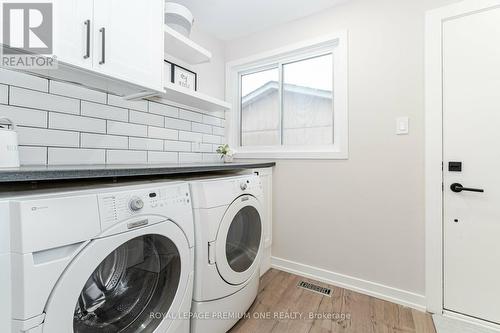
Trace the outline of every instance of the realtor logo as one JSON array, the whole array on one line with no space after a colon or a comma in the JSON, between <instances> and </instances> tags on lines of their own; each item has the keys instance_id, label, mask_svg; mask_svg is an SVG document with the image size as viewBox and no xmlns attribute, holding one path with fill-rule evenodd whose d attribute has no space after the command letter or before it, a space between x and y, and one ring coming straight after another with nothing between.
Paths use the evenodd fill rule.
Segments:
<instances>
[{"instance_id":1,"label":"realtor logo","mask_svg":"<svg viewBox=\"0 0 500 333\"><path fill-rule=\"evenodd\" d=\"M4 54L14 54L19 53L19 50L29 53L44 54L52 54L53 50L53 11L51 3L3 3L3 43L8 47L4 49Z\"/></svg>"},{"instance_id":2,"label":"realtor logo","mask_svg":"<svg viewBox=\"0 0 500 333\"><path fill-rule=\"evenodd\" d=\"M1 55L1 61L0 66L13 69L29 70L32 69L56 69L58 65L57 57L53 55L53 6L51 2L36 3L4 2L2 5L2 25L3 31L0 51Z\"/></svg>"}]
</instances>

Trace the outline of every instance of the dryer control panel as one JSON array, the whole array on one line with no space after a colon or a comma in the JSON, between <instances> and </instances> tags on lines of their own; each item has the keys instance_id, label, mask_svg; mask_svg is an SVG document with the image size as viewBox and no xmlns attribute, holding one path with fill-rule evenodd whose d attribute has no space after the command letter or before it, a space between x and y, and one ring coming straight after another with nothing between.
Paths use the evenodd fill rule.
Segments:
<instances>
[{"instance_id":1,"label":"dryer control panel","mask_svg":"<svg viewBox=\"0 0 500 333\"><path fill-rule=\"evenodd\" d=\"M163 220L169 218L174 212L184 209L191 209L191 199L189 189L187 185L179 185L165 187L142 189L108 193L98 195L98 200L102 231L105 230L113 225L136 216L147 215L156 216L158 220Z\"/></svg>"}]
</instances>

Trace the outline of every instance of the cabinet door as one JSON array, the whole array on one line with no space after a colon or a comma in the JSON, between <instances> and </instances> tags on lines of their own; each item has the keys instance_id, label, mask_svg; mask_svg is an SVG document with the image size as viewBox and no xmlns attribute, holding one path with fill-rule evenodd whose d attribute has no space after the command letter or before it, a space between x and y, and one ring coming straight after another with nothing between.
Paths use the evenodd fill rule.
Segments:
<instances>
[{"instance_id":1,"label":"cabinet door","mask_svg":"<svg viewBox=\"0 0 500 333\"><path fill-rule=\"evenodd\" d=\"M93 18L93 0L55 0L53 3L54 19L54 53L58 58L58 60L73 65L90 69L92 66Z\"/></svg>"},{"instance_id":2,"label":"cabinet door","mask_svg":"<svg viewBox=\"0 0 500 333\"><path fill-rule=\"evenodd\" d=\"M163 9L163 0L94 0L94 16L95 20L94 31L94 55L93 62L95 70L103 74L158 91L163 90Z\"/></svg>"}]
</instances>

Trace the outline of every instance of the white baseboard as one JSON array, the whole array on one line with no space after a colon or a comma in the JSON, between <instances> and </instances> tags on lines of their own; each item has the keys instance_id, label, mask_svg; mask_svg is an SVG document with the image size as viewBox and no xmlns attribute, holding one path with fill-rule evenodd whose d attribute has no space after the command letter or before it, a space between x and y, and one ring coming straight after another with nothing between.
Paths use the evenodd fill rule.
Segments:
<instances>
[{"instance_id":1,"label":"white baseboard","mask_svg":"<svg viewBox=\"0 0 500 333\"><path fill-rule=\"evenodd\" d=\"M456 322L462 322L466 325L470 325L469 329L470 330L466 332L500 332L500 325L464 315L447 310L443 310L443 315L442 313L443 318L450 320L454 320Z\"/></svg>"},{"instance_id":2,"label":"white baseboard","mask_svg":"<svg viewBox=\"0 0 500 333\"><path fill-rule=\"evenodd\" d=\"M336 286L385 300L422 311L426 311L426 303L425 296L373 282L329 271L319 268L275 257L271 257L271 266L274 268Z\"/></svg>"}]
</instances>

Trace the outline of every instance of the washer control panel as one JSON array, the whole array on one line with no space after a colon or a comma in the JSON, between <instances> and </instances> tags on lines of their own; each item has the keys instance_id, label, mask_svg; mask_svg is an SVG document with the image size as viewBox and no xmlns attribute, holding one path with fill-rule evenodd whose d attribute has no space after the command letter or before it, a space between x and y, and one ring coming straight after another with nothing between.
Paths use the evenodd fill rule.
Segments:
<instances>
[{"instance_id":1,"label":"washer control panel","mask_svg":"<svg viewBox=\"0 0 500 333\"><path fill-rule=\"evenodd\" d=\"M244 192L249 191L262 190L262 185L260 177L255 176L251 176L247 178L241 178L235 181L235 190L238 192Z\"/></svg>"},{"instance_id":2,"label":"washer control panel","mask_svg":"<svg viewBox=\"0 0 500 333\"><path fill-rule=\"evenodd\" d=\"M161 187L154 189L150 189L152 188L109 193L102 194L98 195L98 199L101 221L101 225L103 230L125 219L144 214L169 216L173 210L184 209L191 209L191 199L189 189L186 184L180 184L176 186Z\"/></svg>"}]
</instances>

